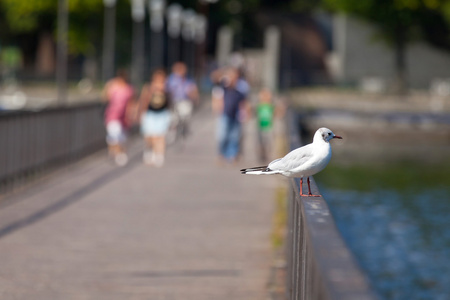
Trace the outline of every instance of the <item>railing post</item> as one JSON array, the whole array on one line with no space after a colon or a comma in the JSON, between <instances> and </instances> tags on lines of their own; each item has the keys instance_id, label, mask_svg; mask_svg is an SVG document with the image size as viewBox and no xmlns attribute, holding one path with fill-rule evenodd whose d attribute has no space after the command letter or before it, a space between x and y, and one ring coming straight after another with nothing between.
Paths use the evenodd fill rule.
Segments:
<instances>
[{"instance_id":1,"label":"railing post","mask_svg":"<svg viewBox=\"0 0 450 300\"><path fill-rule=\"evenodd\" d=\"M339 300L344 299L373 300L378 299L370 287L365 276L355 262L354 258L342 239L335 225L326 203L322 197L299 197L298 180L292 180L290 192L288 225L287 260L288 265L287 274L288 300ZM311 185L313 193L320 194L313 179ZM341 274L341 276L336 281L336 274Z\"/></svg>"},{"instance_id":2,"label":"railing post","mask_svg":"<svg viewBox=\"0 0 450 300\"><path fill-rule=\"evenodd\" d=\"M287 232L285 252L286 258L286 275L287 273L286 282L286 299L291 299L292 291L294 286L292 273L294 268L293 267L293 259L294 255L293 248L293 239L294 235L293 230L294 232L293 219L294 211L295 211L293 206L294 200L293 190L288 188L287 219Z\"/></svg>"},{"instance_id":3,"label":"railing post","mask_svg":"<svg viewBox=\"0 0 450 300\"><path fill-rule=\"evenodd\" d=\"M296 201L294 192L292 192L293 198L293 210L294 208L293 217L293 245L292 244L293 250L293 260L292 258L293 266L292 282L293 290L293 299L298 299L299 287L298 283L299 279L299 268L300 264L299 260L301 259L298 254L300 250L299 249L300 228L299 226L299 215L298 202Z\"/></svg>"},{"instance_id":4,"label":"railing post","mask_svg":"<svg viewBox=\"0 0 450 300\"><path fill-rule=\"evenodd\" d=\"M359 268L337 229L326 202L322 197L299 197L299 179L292 179L290 185L288 210L288 234L286 246L287 274L287 300L374 300L378 298L370 287L366 277ZM288 116L289 140L292 149L300 147L300 141L298 123L294 114L290 112ZM320 194L314 181L311 177L311 186L313 194Z\"/></svg>"},{"instance_id":5,"label":"railing post","mask_svg":"<svg viewBox=\"0 0 450 300\"><path fill-rule=\"evenodd\" d=\"M2 147L0 147L0 193L10 190L25 181L29 177L45 168L61 164L97 150L103 145L106 146L103 119L101 113L104 104L98 103L83 104L76 106L69 106L49 108L37 112L25 111L12 111L0 112L0 136L2 140Z\"/></svg>"}]
</instances>

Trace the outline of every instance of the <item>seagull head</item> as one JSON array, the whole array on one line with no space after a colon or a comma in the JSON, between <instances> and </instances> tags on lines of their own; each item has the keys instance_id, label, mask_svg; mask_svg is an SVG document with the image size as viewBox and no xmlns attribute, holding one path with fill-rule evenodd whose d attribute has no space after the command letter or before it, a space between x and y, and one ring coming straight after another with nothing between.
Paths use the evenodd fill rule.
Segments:
<instances>
[{"instance_id":1,"label":"seagull head","mask_svg":"<svg viewBox=\"0 0 450 300\"><path fill-rule=\"evenodd\" d=\"M328 142L332 139L336 138L338 139L342 139L342 137L340 136L335 135L330 129L324 127L317 130L314 137L314 141L318 140L322 140L326 142Z\"/></svg>"}]
</instances>

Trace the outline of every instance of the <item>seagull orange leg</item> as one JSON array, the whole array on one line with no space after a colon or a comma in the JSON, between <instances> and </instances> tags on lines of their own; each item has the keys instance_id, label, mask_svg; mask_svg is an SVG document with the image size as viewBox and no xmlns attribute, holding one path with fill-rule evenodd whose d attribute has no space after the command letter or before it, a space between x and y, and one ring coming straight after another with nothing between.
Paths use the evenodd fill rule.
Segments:
<instances>
[{"instance_id":1,"label":"seagull orange leg","mask_svg":"<svg viewBox=\"0 0 450 300\"><path fill-rule=\"evenodd\" d=\"M301 196L305 195L303 193L303 178L301 178L300 181L300 196Z\"/></svg>"},{"instance_id":2,"label":"seagull orange leg","mask_svg":"<svg viewBox=\"0 0 450 300\"><path fill-rule=\"evenodd\" d=\"M303 178L301 178L300 181L300 196L309 196L305 194L303 194Z\"/></svg>"},{"instance_id":3,"label":"seagull orange leg","mask_svg":"<svg viewBox=\"0 0 450 300\"><path fill-rule=\"evenodd\" d=\"M310 186L310 180L308 176L307 178L308 190L308 194L303 194L303 178L300 179L300 196L311 197L321 197L321 195L316 195L312 194Z\"/></svg>"},{"instance_id":4,"label":"seagull orange leg","mask_svg":"<svg viewBox=\"0 0 450 300\"><path fill-rule=\"evenodd\" d=\"M310 186L310 181L309 176L307 180L308 188L308 196L315 197L319 197L322 195L316 195L312 194Z\"/></svg>"}]
</instances>

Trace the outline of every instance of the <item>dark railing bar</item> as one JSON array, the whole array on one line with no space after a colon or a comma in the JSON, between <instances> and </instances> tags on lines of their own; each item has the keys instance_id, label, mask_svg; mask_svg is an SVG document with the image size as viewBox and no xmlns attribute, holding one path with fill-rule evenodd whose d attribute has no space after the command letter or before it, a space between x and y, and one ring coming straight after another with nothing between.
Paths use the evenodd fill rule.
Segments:
<instances>
[{"instance_id":1,"label":"dark railing bar","mask_svg":"<svg viewBox=\"0 0 450 300\"><path fill-rule=\"evenodd\" d=\"M98 101L94 103L81 103L77 105L69 105L47 108L37 111L0 111L0 194L12 190L30 178L35 176L44 170L76 159L106 146L103 119L104 104Z\"/></svg>"},{"instance_id":2,"label":"dark railing bar","mask_svg":"<svg viewBox=\"0 0 450 300\"><path fill-rule=\"evenodd\" d=\"M369 282L342 238L336 226L327 204L323 197L300 197L299 192L299 179L291 179L288 204L288 234L286 243L287 271L287 300L374 300L378 298L371 288ZM288 111L287 119L291 149L299 148L301 140L298 133L300 128L297 118L292 111ZM313 194L320 194L317 185L312 177L311 187Z\"/></svg>"},{"instance_id":3,"label":"dark railing bar","mask_svg":"<svg viewBox=\"0 0 450 300\"><path fill-rule=\"evenodd\" d=\"M316 299L377 299L370 286L366 277L356 262L352 254L346 245L337 229L333 218L323 197L299 197L299 180L297 179L292 181L295 192L295 200L301 205L304 219L303 223L307 230L303 233L303 238L312 250L302 254L312 257L310 263L316 265L311 267L319 269L312 274L315 278L312 286L315 291L312 295L328 291L329 295L325 298L320 297ZM313 178L310 185L313 193L320 194ZM325 287L319 288L320 281ZM304 299L315 299L317 298L306 298Z\"/></svg>"}]
</instances>

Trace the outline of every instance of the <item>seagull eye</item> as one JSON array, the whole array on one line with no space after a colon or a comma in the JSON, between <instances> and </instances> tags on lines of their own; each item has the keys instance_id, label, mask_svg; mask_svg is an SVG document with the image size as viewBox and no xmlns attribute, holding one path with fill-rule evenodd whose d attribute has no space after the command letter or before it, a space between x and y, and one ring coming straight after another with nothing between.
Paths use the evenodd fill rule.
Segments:
<instances>
[{"instance_id":1,"label":"seagull eye","mask_svg":"<svg viewBox=\"0 0 450 300\"><path fill-rule=\"evenodd\" d=\"M328 133L329 137L331 134L332 133Z\"/></svg>"}]
</instances>

